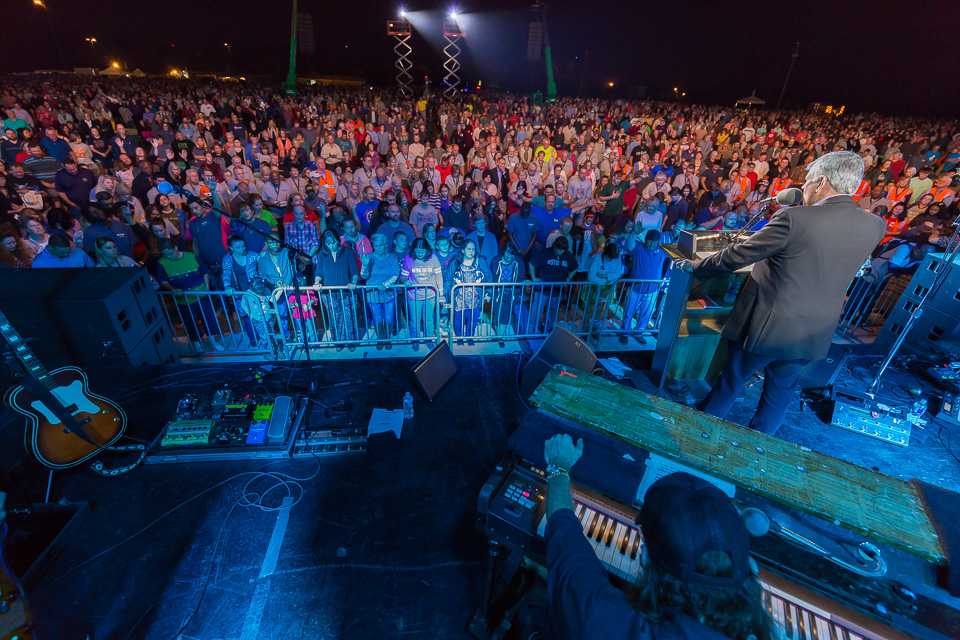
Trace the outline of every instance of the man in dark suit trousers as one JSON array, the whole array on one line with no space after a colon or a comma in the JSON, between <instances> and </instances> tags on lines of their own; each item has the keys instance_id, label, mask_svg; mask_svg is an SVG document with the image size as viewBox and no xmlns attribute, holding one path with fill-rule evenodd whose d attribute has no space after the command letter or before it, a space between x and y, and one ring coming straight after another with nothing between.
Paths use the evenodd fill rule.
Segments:
<instances>
[{"instance_id":1,"label":"man in dark suit trousers","mask_svg":"<svg viewBox=\"0 0 960 640\"><path fill-rule=\"evenodd\" d=\"M509 190L509 173L506 168L506 161L503 157L497 161L497 167L484 171L484 178L489 177L491 184L498 188L498 200L503 200L507 198Z\"/></svg>"},{"instance_id":2,"label":"man in dark suit trousers","mask_svg":"<svg viewBox=\"0 0 960 640\"><path fill-rule=\"evenodd\" d=\"M773 435L782 422L803 368L810 362L826 358L839 318L848 284L884 235L884 220L857 207L849 194L855 193L864 172L864 163L856 153L830 152L810 164L803 189L805 206L790 207L774 215L767 225L745 241L697 262L679 261L677 266L699 278L708 278L727 274L752 264L753 270L736 302L721 334L728 339L728 359L718 380L700 408L703 412L722 418L727 414L752 373L763 367L765 375L763 391L750 427Z\"/></svg>"}]
</instances>

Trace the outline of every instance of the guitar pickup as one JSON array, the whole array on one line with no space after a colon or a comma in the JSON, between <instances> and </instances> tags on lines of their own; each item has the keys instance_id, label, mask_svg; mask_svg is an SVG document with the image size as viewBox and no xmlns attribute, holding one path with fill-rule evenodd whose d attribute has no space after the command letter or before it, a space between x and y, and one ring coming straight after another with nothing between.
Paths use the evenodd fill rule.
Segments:
<instances>
[{"instance_id":1,"label":"guitar pickup","mask_svg":"<svg viewBox=\"0 0 960 640\"><path fill-rule=\"evenodd\" d=\"M78 412L79 408L76 404L72 404L66 407L65 406L65 410L72 414Z\"/></svg>"}]
</instances>

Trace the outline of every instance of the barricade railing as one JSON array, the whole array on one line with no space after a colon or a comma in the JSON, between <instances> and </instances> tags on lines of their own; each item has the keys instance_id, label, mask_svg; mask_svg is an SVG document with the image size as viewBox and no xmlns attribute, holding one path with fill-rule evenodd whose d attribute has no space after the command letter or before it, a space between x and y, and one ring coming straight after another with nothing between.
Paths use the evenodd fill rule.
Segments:
<instances>
[{"instance_id":1,"label":"barricade railing","mask_svg":"<svg viewBox=\"0 0 960 640\"><path fill-rule=\"evenodd\" d=\"M657 336L667 280L624 280L605 286L590 282L544 282L455 284L442 306L435 287L424 285L301 287L299 302L294 287L281 287L264 297L248 292L159 292L168 324L182 357L213 355L260 355L280 360L294 357L302 350L304 334L309 349L355 349L359 346L391 349L394 344L431 345L448 336L453 344L545 338L557 325L598 346L600 338L630 335Z\"/></svg>"},{"instance_id":2,"label":"barricade railing","mask_svg":"<svg viewBox=\"0 0 960 640\"><path fill-rule=\"evenodd\" d=\"M859 330L875 333L874 328L882 326L892 311L900 295L911 278L911 274L889 274L877 281L870 278L869 273L853 280L848 288L846 298L838 325L838 331L851 337Z\"/></svg>"},{"instance_id":3,"label":"barricade railing","mask_svg":"<svg viewBox=\"0 0 960 640\"><path fill-rule=\"evenodd\" d=\"M441 307L437 289L427 285L395 285L388 287L366 286L320 286L300 287L300 300L296 301L296 292L293 287L282 287L274 290L287 353L291 354L302 348L305 333L308 348L348 348L352 351L358 346L373 346L389 348L394 344L411 344L418 347L420 343L434 344L440 337L440 317Z\"/></svg>"},{"instance_id":4,"label":"barricade railing","mask_svg":"<svg viewBox=\"0 0 960 640\"><path fill-rule=\"evenodd\" d=\"M604 336L629 335L654 335L658 332L666 280L622 280L610 285L585 282L464 283L453 285L448 299L447 320L451 339L457 345L466 342L542 339L558 325L596 344Z\"/></svg>"},{"instance_id":5,"label":"barricade railing","mask_svg":"<svg viewBox=\"0 0 960 640\"><path fill-rule=\"evenodd\" d=\"M158 291L167 322L181 357L212 355L245 355L268 354L277 359L284 359L282 335L277 321L278 313L275 299L268 296L262 297L250 292L198 291L184 291L179 294L169 291Z\"/></svg>"}]
</instances>

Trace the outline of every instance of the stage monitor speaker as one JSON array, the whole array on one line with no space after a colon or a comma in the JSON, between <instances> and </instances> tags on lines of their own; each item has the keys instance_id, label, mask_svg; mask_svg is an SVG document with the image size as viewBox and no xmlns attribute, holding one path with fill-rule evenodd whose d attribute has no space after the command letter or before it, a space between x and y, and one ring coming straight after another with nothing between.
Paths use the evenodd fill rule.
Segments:
<instances>
[{"instance_id":1,"label":"stage monitor speaker","mask_svg":"<svg viewBox=\"0 0 960 640\"><path fill-rule=\"evenodd\" d=\"M435 348L415 365L412 372L417 385L427 400L432 401L459 370L453 355L447 342L441 341Z\"/></svg>"},{"instance_id":2,"label":"stage monitor speaker","mask_svg":"<svg viewBox=\"0 0 960 640\"><path fill-rule=\"evenodd\" d=\"M556 327L547 338L527 365L523 368L521 383L521 396L528 399L533 392L551 369L558 364L568 366L587 373L592 372L597 364L597 358L593 351L578 337L572 333L560 327Z\"/></svg>"},{"instance_id":3,"label":"stage monitor speaker","mask_svg":"<svg viewBox=\"0 0 960 640\"><path fill-rule=\"evenodd\" d=\"M850 354L849 347L832 343L825 359L809 363L803 370L798 383L801 388L827 387L832 385Z\"/></svg>"},{"instance_id":4,"label":"stage monitor speaker","mask_svg":"<svg viewBox=\"0 0 960 640\"><path fill-rule=\"evenodd\" d=\"M159 334L157 329L165 323L163 309L146 270L141 268L105 269L85 269L26 269L10 270L0 275L0 308L37 356L49 367L65 364L86 365L129 362L136 365L146 361L163 365L174 350L169 330Z\"/></svg>"}]
</instances>

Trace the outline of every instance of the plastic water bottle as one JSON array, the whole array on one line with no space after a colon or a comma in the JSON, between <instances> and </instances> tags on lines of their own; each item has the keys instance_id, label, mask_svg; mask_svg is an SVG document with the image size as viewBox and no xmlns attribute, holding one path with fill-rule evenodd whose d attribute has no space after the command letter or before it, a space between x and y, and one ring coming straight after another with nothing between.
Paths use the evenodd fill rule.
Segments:
<instances>
[{"instance_id":1,"label":"plastic water bottle","mask_svg":"<svg viewBox=\"0 0 960 640\"><path fill-rule=\"evenodd\" d=\"M413 398L412 394L408 391L403 398L403 413L404 419L413 419L414 415Z\"/></svg>"},{"instance_id":2,"label":"plastic water bottle","mask_svg":"<svg viewBox=\"0 0 960 640\"><path fill-rule=\"evenodd\" d=\"M730 283L723 299L724 303L729 304L733 304L735 301L741 287L742 282L740 278L733 278Z\"/></svg>"}]
</instances>

